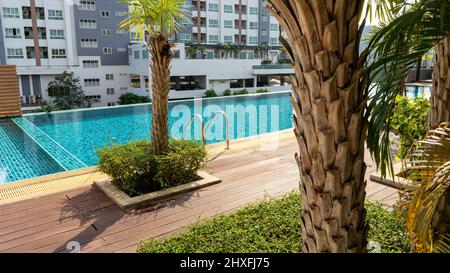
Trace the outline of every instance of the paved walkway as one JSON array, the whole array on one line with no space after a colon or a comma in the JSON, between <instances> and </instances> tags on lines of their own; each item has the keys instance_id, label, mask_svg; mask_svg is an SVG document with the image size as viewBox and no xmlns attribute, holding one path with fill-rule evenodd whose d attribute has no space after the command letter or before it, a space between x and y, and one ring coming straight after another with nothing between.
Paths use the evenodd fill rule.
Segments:
<instances>
[{"instance_id":1,"label":"paved walkway","mask_svg":"<svg viewBox=\"0 0 450 273\"><path fill-rule=\"evenodd\" d=\"M297 143L292 133L283 133L278 147L273 150L263 150L268 146L261 146L259 141L232 143L231 150L223 152L223 144L210 146L211 160L207 168L210 173L222 179L221 183L179 197L158 206L127 213L111 202L103 193L91 186L86 186L9 204L0 205L0 252L67 252L66 247L71 240L81 243L81 252L135 252L137 244L144 239L171 234L178 231L184 226L205 217L211 217L217 214L230 212L242 206L256 201L268 196L278 196L289 192L298 187L298 170L293 155L297 148ZM377 200L392 206L397 197L396 190L368 181L367 195L370 200ZM375 173L373 164L368 160L366 178Z\"/></svg>"}]
</instances>

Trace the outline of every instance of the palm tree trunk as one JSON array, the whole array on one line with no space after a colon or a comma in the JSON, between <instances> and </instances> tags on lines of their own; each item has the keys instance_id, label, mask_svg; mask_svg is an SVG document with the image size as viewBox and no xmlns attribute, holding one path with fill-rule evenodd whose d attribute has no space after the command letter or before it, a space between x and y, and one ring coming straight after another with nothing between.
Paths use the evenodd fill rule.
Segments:
<instances>
[{"instance_id":1,"label":"palm tree trunk","mask_svg":"<svg viewBox=\"0 0 450 273\"><path fill-rule=\"evenodd\" d=\"M366 167L364 163L364 143L366 128L363 113L366 107L366 99L363 95L363 85L360 79L360 69L366 58L359 56L359 43L362 30L358 26L362 10L363 0L269 0L269 10L278 20L287 35L289 43L283 38L279 38L294 62L295 75L292 80L293 90L291 98L295 113L293 119L295 127L294 131L298 141L299 153L295 155L300 172L300 188L302 196L302 208L301 223L304 252L366 252L366 246L368 226L365 222L366 214L364 207L366 183L364 177Z\"/></svg>"},{"instance_id":2,"label":"palm tree trunk","mask_svg":"<svg viewBox=\"0 0 450 273\"><path fill-rule=\"evenodd\" d=\"M151 55L151 64L150 64L152 75L152 137L151 141L154 154L162 154L166 152L168 147L169 134L168 131L168 102L170 86L170 63L172 58L171 49L172 45L164 35L158 35L160 36L150 38L149 47Z\"/></svg>"},{"instance_id":3,"label":"palm tree trunk","mask_svg":"<svg viewBox=\"0 0 450 273\"><path fill-rule=\"evenodd\" d=\"M430 100L430 128L437 128L440 123L450 121L450 77L449 62L450 38L446 38L437 45L435 54L433 61L432 86Z\"/></svg>"}]
</instances>

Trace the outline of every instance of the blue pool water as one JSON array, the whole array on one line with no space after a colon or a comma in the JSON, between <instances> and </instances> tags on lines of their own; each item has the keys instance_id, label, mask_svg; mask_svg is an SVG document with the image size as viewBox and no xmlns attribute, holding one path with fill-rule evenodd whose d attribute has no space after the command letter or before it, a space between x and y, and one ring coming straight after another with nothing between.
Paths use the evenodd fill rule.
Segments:
<instances>
[{"instance_id":1,"label":"blue pool water","mask_svg":"<svg viewBox=\"0 0 450 273\"><path fill-rule=\"evenodd\" d=\"M0 119L0 183L6 183L39 176L96 165L98 159L94 151L114 143L126 143L133 140L149 139L151 127L151 104L142 104L131 106L57 112L49 114L43 113L26 115L22 117L10 119ZM288 92L279 93L217 98L211 99L178 101L169 103L169 133L171 138L180 139L183 135L184 139L201 139L199 120L195 120L192 126L183 134L184 130L192 115L197 113L202 115L206 125L215 112L222 110L226 112L229 122L230 139L234 139L292 128L292 110ZM213 143L225 140L225 120L219 115L211 124L206 131L207 143Z\"/></svg>"}]
</instances>

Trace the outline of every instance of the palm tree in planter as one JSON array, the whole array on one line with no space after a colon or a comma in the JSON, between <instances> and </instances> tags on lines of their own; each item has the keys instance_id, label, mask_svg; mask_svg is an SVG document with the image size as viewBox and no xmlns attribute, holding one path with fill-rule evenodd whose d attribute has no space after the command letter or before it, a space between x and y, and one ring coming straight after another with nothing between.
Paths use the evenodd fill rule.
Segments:
<instances>
[{"instance_id":1,"label":"palm tree in planter","mask_svg":"<svg viewBox=\"0 0 450 273\"><path fill-rule=\"evenodd\" d=\"M147 47L151 56L150 66L152 75L152 129L151 138L153 152L156 154L162 154L167 151L169 138L168 127L168 98L170 87L170 66L173 55L171 51L175 43L169 41L169 37L176 32L179 26L179 22L183 21L187 15L182 7L184 0L124 0L129 6L128 18L124 20L120 23L120 27L126 29L135 31L146 38Z\"/></svg>"},{"instance_id":2,"label":"palm tree in planter","mask_svg":"<svg viewBox=\"0 0 450 273\"><path fill-rule=\"evenodd\" d=\"M366 252L366 240L368 227L365 221L366 211L364 207L365 195L365 185L364 142L367 125L365 114L367 95L364 88L365 82L361 80L362 67L366 59L365 54L359 55L359 46L362 29L359 25L364 4L364 0L289 0L267 0L269 12L276 18L286 33L288 40L280 36L280 41L294 62L293 90L291 99L295 112L293 119L300 152L295 156L300 170L302 201L303 206L301 220L303 244L303 252Z\"/></svg>"}]
</instances>

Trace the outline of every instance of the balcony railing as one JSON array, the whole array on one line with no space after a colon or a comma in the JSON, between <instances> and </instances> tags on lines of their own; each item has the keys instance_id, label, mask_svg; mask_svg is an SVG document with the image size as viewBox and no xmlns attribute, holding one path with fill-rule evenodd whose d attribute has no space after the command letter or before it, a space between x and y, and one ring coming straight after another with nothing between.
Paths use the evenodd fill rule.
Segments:
<instances>
[{"instance_id":1,"label":"balcony railing","mask_svg":"<svg viewBox=\"0 0 450 273\"><path fill-rule=\"evenodd\" d=\"M261 65L255 65L251 67L254 69L291 69L293 68L292 64L263 64Z\"/></svg>"}]
</instances>

